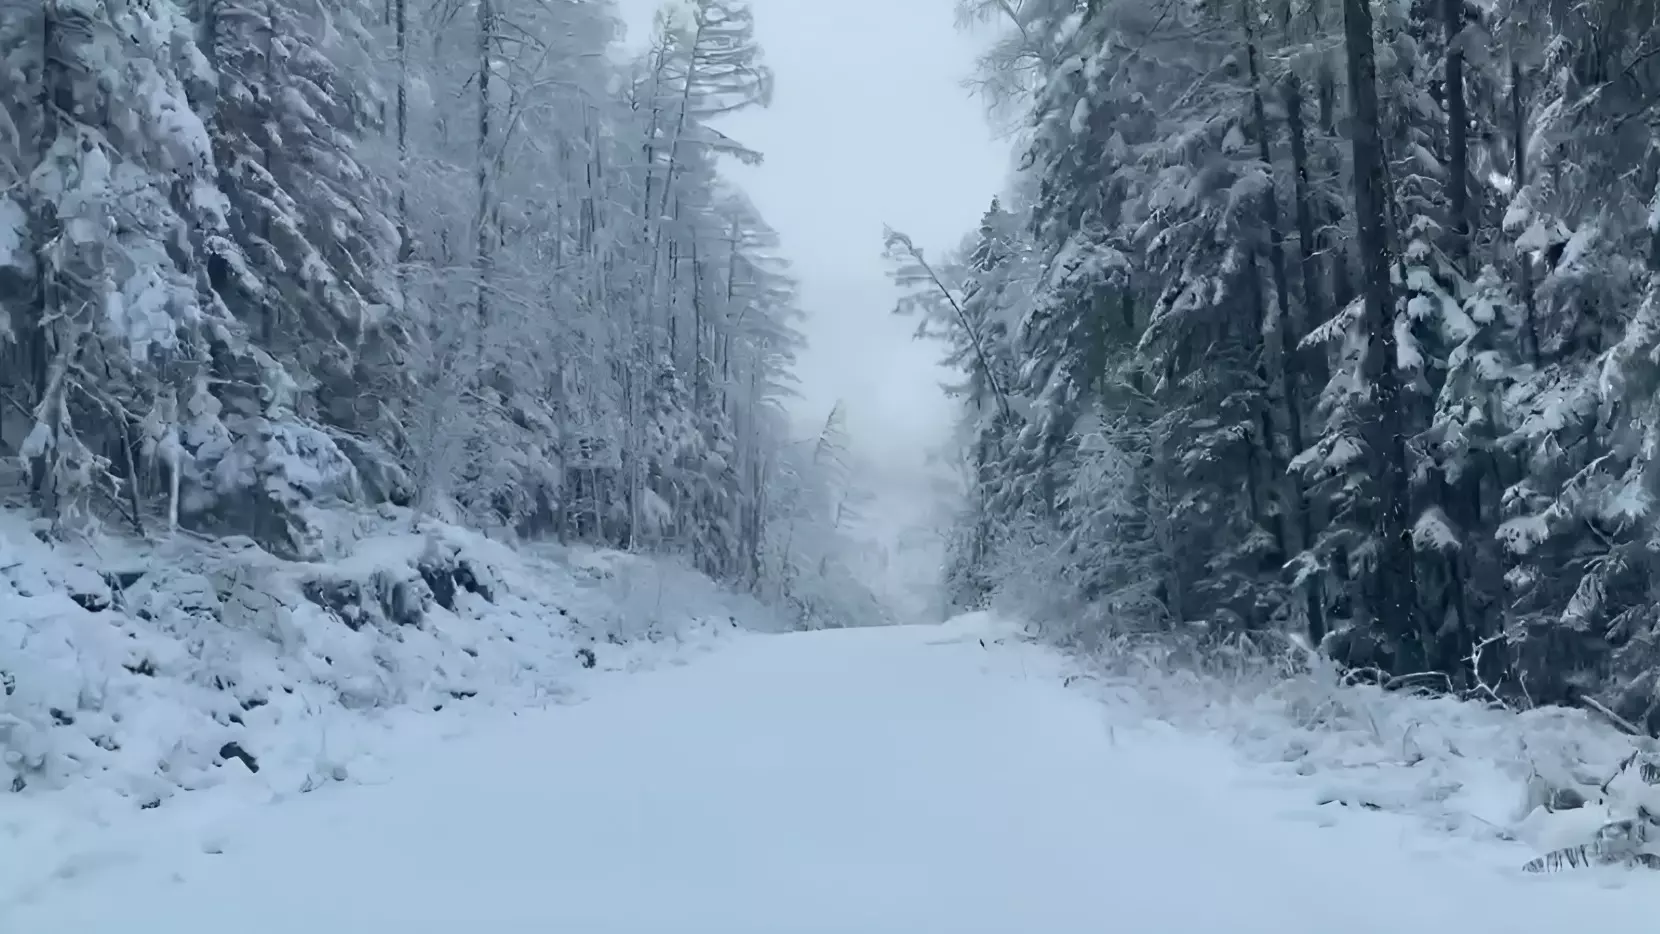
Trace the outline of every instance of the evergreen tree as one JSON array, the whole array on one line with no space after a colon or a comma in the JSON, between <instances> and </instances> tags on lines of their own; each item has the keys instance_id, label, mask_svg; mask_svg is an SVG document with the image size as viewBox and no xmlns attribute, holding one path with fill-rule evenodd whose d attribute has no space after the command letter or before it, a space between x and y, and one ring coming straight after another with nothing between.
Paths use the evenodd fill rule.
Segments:
<instances>
[{"instance_id":1,"label":"evergreen tree","mask_svg":"<svg viewBox=\"0 0 1660 934\"><path fill-rule=\"evenodd\" d=\"M1655 185L1645 115L1657 69L1644 45L1660 26L1652 11L1618 4L1519 3L1501 13L1457 0L1173 3L966 2L964 18L999 27L977 80L1000 117L1022 112L1024 158L998 208L1030 219L1020 272L1004 275L989 217L966 251L965 326L934 317L964 381L968 499L949 567L966 603L1026 591L1067 594L1073 618L1094 606L1096 626L1133 626L1161 616L1176 626L1306 630L1339 662L1452 686L1501 685L1538 704L1589 692L1628 717L1659 724L1652 615L1651 481ZM1009 422L983 419L984 357L1008 376ZM1158 614L1128 608L1119 582L1156 575ZM1023 542L1018 574L991 541ZM990 335L990 354L964 354L971 330ZM1134 497L1106 496L1102 476Z\"/></svg>"}]
</instances>

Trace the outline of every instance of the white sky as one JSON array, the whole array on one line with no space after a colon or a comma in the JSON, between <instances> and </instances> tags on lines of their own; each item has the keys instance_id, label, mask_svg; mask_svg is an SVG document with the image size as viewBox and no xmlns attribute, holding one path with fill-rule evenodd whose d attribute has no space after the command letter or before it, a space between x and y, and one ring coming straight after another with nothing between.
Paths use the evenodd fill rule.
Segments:
<instances>
[{"instance_id":1,"label":"white sky","mask_svg":"<svg viewBox=\"0 0 1660 934\"><path fill-rule=\"evenodd\" d=\"M798 368L803 396L795 410L803 434L814 431L835 401L844 399L855 449L879 468L886 482L904 486L920 475L926 450L945 439L954 409L940 390L939 345L910 338L916 322L891 314L894 294L881 253L884 222L907 232L932 255L954 247L975 225L1006 177L1007 148L993 140L979 105L958 82L970 72L975 42L954 28L952 0L752 0L759 38L778 77L773 107L722 120L722 130L766 154L762 167L727 166L780 235L800 284L810 348ZM633 46L645 42L658 0L619 0Z\"/></svg>"}]
</instances>

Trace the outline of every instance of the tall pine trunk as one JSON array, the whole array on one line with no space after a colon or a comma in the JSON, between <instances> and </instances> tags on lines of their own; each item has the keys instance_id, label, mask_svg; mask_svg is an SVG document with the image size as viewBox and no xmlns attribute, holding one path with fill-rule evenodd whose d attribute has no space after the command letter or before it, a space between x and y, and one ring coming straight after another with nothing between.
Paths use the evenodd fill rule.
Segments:
<instances>
[{"instance_id":1,"label":"tall pine trunk","mask_svg":"<svg viewBox=\"0 0 1660 934\"><path fill-rule=\"evenodd\" d=\"M400 299L407 304L407 267L412 257L413 247L408 217L409 155L408 124L408 100L409 78L407 0L393 0L398 71L398 83L396 91L396 129L398 160L398 191L397 210L399 245L397 274Z\"/></svg>"},{"instance_id":2,"label":"tall pine trunk","mask_svg":"<svg viewBox=\"0 0 1660 934\"><path fill-rule=\"evenodd\" d=\"M1293 309L1279 213L1277 186L1273 180L1272 149L1264 99L1251 0L1241 0L1241 11L1253 108L1260 157L1270 180L1262 200L1262 215L1268 238L1268 255L1279 318L1280 347L1263 355L1274 366L1270 381L1284 421L1285 437L1273 447L1284 449L1282 456L1272 461L1284 510L1279 527L1282 553L1288 559L1305 551L1312 540L1312 529L1305 491L1300 476L1287 468L1291 458L1303 450L1305 442L1301 408L1303 395L1297 345L1305 329L1301 317ZM1319 600L1311 588L1306 594L1307 623L1311 637L1317 641L1323 633L1323 622Z\"/></svg>"},{"instance_id":3,"label":"tall pine trunk","mask_svg":"<svg viewBox=\"0 0 1660 934\"><path fill-rule=\"evenodd\" d=\"M1520 191L1527 183L1527 169L1526 126L1523 101L1523 76L1520 64L1513 59L1510 64L1510 100L1514 185ZM1537 303L1532 278L1532 259L1526 251L1517 249L1518 287L1523 299L1527 345L1526 349L1535 368L1543 364L1537 326L1538 316Z\"/></svg>"},{"instance_id":4,"label":"tall pine trunk","mask_svg":"<svg viewBox=\"0 0 1660 934\"><path fill-rule=\"evenodd\" d=\"M491 90L493 35L496 26L493 0L477 0L477 35L478 130L476 160L477 211L476 216L474 270L477 278L476 307L482 340L489 323L489 288L491 284L493 259L492 224L494 210L490 170L491 160Z\"/></svg>"},{"instance_id":5,"label":"tall pine trunk","mask_svg":"<svg viewBox=\"0 0 1660 934\"><path fill-rule=\"evenodd\" d=\"M1467 279L1470 273L1472 220L1468 184L1469 173L1468 138L1470 121L1464 77L1464 54L1462 43L1464 0L1442 0L1441 11L1447 46L1444 68L1444 93L1447 118L1447 188L1450 219L1448 234L1448 257L1459 280ZM1463 548L1437 558L1447 563L1452 591L1447 598L1458 610L1459 626L1444 635L1443 644L1450 657L1430 660L1450 675L1458 676L1463 670L1462 660L1472 654L1479 613L1469 587L1471 548ZM1488 464L1480 459L1461 479L1448 481L1438 469L1443 506L1451 518L1469 535L1477 535L1488 541L1481 492Z\"/></svg>"},{"instance_id":6,"label":"tall pine trunk","mask_svg":"<svg viewBox=\"0 0 1660 934\"><path fill-rule=\"evenodd\" d=\"M1371 11L1368 0L1343 0L1347 73L1351 106L1352 158L1364 306L1362 325L1367 344L1362 371L1374 409L1366 420L1365 438L1369 451L1369 493L1374 507L1373 526L1379 544L1367 591L1369 611L1402 648L1415 648L1402 659L1410 666L1423 666L1433 641L1421 626L1416 597L1414 558L1407 520L1410 494L1401 381L1396 364L1398 347L1394 332L1394 298L1391 277L1391 248L1385 220L1388 205Z\"/></svg>"},{"instance_id":7,"label":"tall pine trunk","mask_svg":"<svg viewBox=\"0 0 1660 934\"><path fill-rule=\"evenodd\" d=\"M1453 265L1461 276L1469 276L1471 224L1468 185L1468 139L1469 119L1464 82L1464 54L1461 46L1464 6L1463 0L1442 0L1441 7L1447 46L1444 67L1444 92L1448 127L1448 190L1450 219L1448 253Z\"/></svg>"}]
</instances>

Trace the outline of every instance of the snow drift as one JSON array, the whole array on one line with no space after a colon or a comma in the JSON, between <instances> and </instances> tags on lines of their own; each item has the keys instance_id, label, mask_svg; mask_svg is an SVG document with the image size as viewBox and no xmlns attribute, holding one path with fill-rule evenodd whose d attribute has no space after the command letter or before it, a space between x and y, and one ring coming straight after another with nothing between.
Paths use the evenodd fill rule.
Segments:
<instances>
[{"instance_id":1,"label":"snow drift","mask_svg":"<svg viewBox=\"0 0 1660 934\"><path fill-rule=\"evenodd\" d=\"M547 546L519 551L450 525L413 522L408 513L390 508L371 513L337 514L323 562L282 561L243 538L208 540L181 533L168 542L145 546L117 538L54 546L35 537L21 514L0 512L0 785L24 799L52 789L86 788L107 807L154 808L184 790L202 789L254 770L273 791L305 790L346 776L355 750L399 715L460 705L541 703L564 696L584 668L639 665L653 643L706 641L733 627L774 628L777 622L757 602L724 593L708 580L664 561Z\"/></svg>"}]
</instances>

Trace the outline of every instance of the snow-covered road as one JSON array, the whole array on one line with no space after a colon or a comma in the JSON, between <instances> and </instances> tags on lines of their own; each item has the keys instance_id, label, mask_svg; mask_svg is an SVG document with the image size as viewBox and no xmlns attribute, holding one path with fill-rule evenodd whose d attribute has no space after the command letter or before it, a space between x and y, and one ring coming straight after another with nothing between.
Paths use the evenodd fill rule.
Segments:
<instances>
[{"instance_id":1,"label":"snow-covered road","mask_svg":"<svg viewBox=\"0 0 1660 934\"><path fill-rule=\"evenodd\" d=\"M210 841L172 838L90 867L0 912L0 930L11 934L502 931L578 934L1070 934L1353 934L1429 930L1462 934L1649 929L1660 904L1660 887L1641 874L1521 877L1522 848L1436 836L1408 817L1345 810L1329 827L1303 817L1309 798L1237 759L1225 743L1148 723L1061 686L1061 663L1046 652L961 625L746 637L681 667L615 678L588 703L509 717L491 714L465 735L404 750L385 784L335 786L237 815Z\"/></svg>"}]
</instances>

